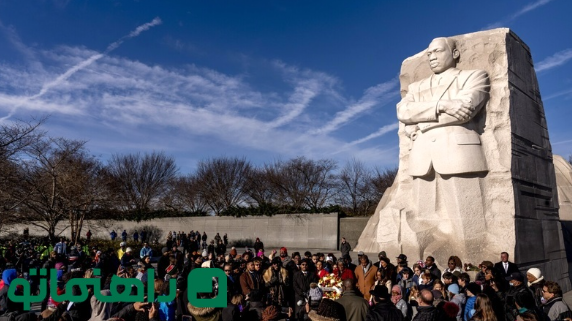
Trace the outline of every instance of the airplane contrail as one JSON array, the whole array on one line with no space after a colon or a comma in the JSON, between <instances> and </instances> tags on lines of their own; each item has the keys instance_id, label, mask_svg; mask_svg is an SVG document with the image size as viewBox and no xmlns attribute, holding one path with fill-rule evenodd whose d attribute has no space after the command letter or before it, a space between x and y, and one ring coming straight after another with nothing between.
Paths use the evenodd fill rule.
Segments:
<instances>
[{"instance_id":1,"label":"airplane contrail","mask_svg":"<svg viewBox=\"0 0 572 321\"><path fill-rule=\"evenodd\" d=\"M56 87L77 72L83 69L116 49L124 42L129 39L137 36L142 32L147 30L154 26L162 24L161 18L157 17L150 22L144 24L138 27L127 35L110 44L103 53L98 53L79 63L72 67L52 81L45 83L37 94L27 97L20 103L13 107L8 115L0 119L0 122L4 121L10 118L17 110L20 107L28 101L39 98L49 91L52 88Z\"/></svg>"}]
</instances>

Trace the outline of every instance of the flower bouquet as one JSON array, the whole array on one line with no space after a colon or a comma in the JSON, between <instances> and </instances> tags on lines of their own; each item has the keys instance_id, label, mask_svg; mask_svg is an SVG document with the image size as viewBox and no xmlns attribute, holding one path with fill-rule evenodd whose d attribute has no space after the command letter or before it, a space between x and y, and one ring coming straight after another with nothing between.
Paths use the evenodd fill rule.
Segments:
<instances>
[{"instance_id":1,"label":"flower bouquet","mask_svg":"<svg viewBox=\"0 0 572 321\"><path fill-rule=\"evenodd\" d=\"M338 277L332 273L326 275L319 280L318 285L323 291L323 297L329 299L336 300L341 297L342 290L342 280Z\"/></svg>"}]
</instances>

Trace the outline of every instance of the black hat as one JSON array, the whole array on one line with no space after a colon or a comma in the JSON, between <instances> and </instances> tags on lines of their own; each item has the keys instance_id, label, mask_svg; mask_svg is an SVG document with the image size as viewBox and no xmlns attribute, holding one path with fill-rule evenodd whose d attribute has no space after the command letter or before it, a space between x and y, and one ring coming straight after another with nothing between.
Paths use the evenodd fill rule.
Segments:
<instances>
[{"instance_id":1,"label":"black hat","mask_svg":"<svg viewBox=\"0 0 572 321\"><path fill-rule=\"evenodd\" d=\"M524 276L519 272L514 272L509 276L504 278L508 281L516 280L522 282L524 281Z\"/></svg>"},{"instance_id":2,"label":"black hat","mask_svg":"<svg viewBox=\"0 0 572 321\"><path fill-rule=\"evenodd\" d=\"M382 285L376 285L374 289L375 290L370 290L369 293L378 298L385 299L387 299L386 300L390 298L390 295L386 286Z\"/></svg>"},{"instance_id":3,"label":"black hat","mask_svg":"<svg viewBox=\"0 0 572 321\"><path fill-rule=\"evenodd\" d=\"M407 256L403 254L401 254L396 258L404 261L407 261Z\"/></svg>"},{"instance_id":4,"label":"black hat","mask_svg":"<svg viewBox=\"0 0 572 321\"><path fill-rule=\"evenodd\" d=\"M475 296L480 293L481 293L481 286L476 283L472 282L467 285L467 290L469 291Z\"/></svg>"},{"instance_id":5,"label":"black hat","mask_svg":"<svg viewBox=\"0 0 572 321\"><path fill-rule=\"evenodd\" d=\"M378 257L386 257L387 256L385 251L381 251L380 253L379 251Z\"/></svg>"},{"instance_id":6,"label":"black hat","mask_svg":"<svg viewBox=\"0 0 572 321\"><path fill-rule=\"evenodd\" d=\"M163 247L162 250L162 252L163 254L169 252L169 249L167 247Z\"/></svg>"},{"instance_id":7,"label":"black hat","mask_svg":"<svg viewBox=\"0 0 572 321\"><path fill-rule=\"evenodd\" d=\"M281 258L277 257L274 257L271 262L271 264L278 264L280 267L282 264L282 262Z\"/></svg>"},{"instance_id":8,"label":"black hat","mask_svg":"<svg viewBox=\"0 0 572 321\"><path fill-rule=\"evenodd\" d=\"M409 267L405 267L398 273L402 275L402 274L407 273L411 276L413 276L414 273L413 272Z\"/></svg>"}]
</instances>

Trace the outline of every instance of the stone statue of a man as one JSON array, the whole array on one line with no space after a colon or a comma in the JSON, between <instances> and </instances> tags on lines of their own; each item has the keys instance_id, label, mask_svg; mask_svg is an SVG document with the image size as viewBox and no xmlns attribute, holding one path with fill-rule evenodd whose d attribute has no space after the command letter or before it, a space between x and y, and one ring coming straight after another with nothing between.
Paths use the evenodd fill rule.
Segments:
<instances>
[{"instance_id":1,"label":"stone statue of a man","mask_svg":"<svg viewBox=\"0 0 572 321\"><path fill-rule=\"evenodd\" d=\"M399 121L406 125L405 131L410 140L410 147L408 173L413 177L413 192L414 204L407 216L407 223L416 234L422 256L429 252L437 255L446 248L448 253L478 254L481 244L472 244L486 230L483 203L479 178L487 174L487 163L481 147L478 124L475 118L486 104L489 96L489 81L487 73L482 70L460 70L455 67L460 54L453 40L445 38L436 38L430 44L426 52L429 64L433 73L430 77L409 85L407 94L397 105L397 114ZM451 240L459 240L452 244Z\"/></svg>"}]
</instances>

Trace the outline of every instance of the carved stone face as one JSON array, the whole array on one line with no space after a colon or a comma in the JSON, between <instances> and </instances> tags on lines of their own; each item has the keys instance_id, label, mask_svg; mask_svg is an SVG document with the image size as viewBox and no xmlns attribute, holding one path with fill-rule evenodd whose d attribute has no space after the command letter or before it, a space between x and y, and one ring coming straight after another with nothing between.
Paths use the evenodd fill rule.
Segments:
<instances>
[{"instance_id":1,"label":"carved stone face","mask_svg":"<svg viewBox=\"0 0 572 321\"><path fill-rule=\"evenodd\" d=\"M459 57L459 53L457 49L451 49L444 38L437 38L432 41L429 46L426 52L429 62L430 67L435 74L441 73L456 65L455 59Z\"/></svg>"}]
</instances>

